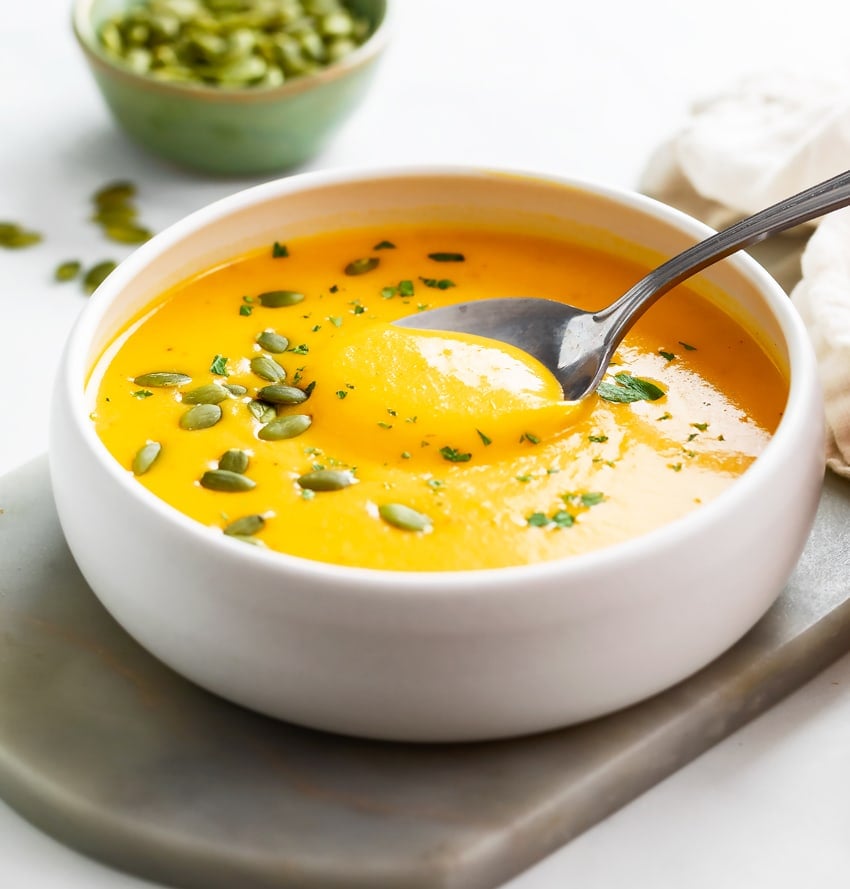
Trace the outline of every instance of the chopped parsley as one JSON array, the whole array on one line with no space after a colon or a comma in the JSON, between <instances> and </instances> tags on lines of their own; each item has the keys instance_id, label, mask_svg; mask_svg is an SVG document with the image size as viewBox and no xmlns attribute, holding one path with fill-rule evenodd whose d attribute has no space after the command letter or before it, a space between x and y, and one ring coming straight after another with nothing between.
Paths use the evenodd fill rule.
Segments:
<instances>
[{"instance_id":1,"label":"chopped parsley","mask_svg":"<svg viewBox=\"0 0 850 889\"><path fill-rule=\"evenodd\" d=\"M595 443L604 443L608 441L608 435L601 434L593 435L593 434L588 436L588 441Z\"/></svg>"},{"instance_id":2,"label":"chopped parsley","mask_svg":"<svg viewBox=\"0 0 850 889\"><path fill-rule=\"evenodd\" d=\"M665 358L666 361L670 362L676 359L677 356L674 353L666 351L662 349L659 349L658 352L661 356Z\"/></svg>"},{"instance_id":3,"label":"chopped parsley","mask_svg":"<svg viewBox=\"0 0 850 889\"><path fill-rule=\"evenodd\" d=\"M465 254L453 252L435 252L428 254L428 258L437 262L465 262Z\"/></svg>"},{"instance_id":4,"label":"chopped parsley","mask_svg":"<svg viewBox=\"0 0 850 889\"><path fill-rule=\"evenodd\" d=\"M664 390L648 380L633 376L626 372L618 372L614 377L616 383L602 382L597 389L598 395L604 400L615 403L630 403L643 400L654 401L664 396Z\"/></svg>"},{"instance_id":5,"label":"chopped parsley","mask_svg":"<svg viewBox=\"0 0 850 889\"><path fill-rule=\"evenodd\" d=\"M133 392L132 396L139 399L145 399L152 396L153 394L150 390L144 389L140 389Z\"/></svg>"},{"instance_id":6,"label":"chopped parsley","mask_svg":"<svg viewBox=\"0 0 850 889\"><path fill-rule=\"evenodd\" d=\"M287 246L276 241L275 241L273 245L272 252L272 258L285 258L289 256L289 252Z\"/></svg>"},{"instance_id":7,"label":"chopped parsley","mask_svg":"<svg viewBox=\"0 0 850 889\"><path fill-rule=\"evenodd\" d=\"M374 250L395 249L395 244L387 240L382 240L372 248Z\"/></svg>"},{"instance_id":8,"label":"chopped parsley","mask_svg":"<svg viewBox=\"0 0 850 889\"><path fill-rule=\"evenodd\" d=\"M210 372L217 375L226 375L227 373L226 365L228 359L220 354L216 354L210 366Z\"/></svg>"},{"instance_id":9,"label":"chopped parsley","mask_svg":"<svg viewBox=\"0 0 850 889\"><path fill-rule=\"evenodd\" d=\"M444 446L438 450L445 460L458 463L467 462L471 459L471 453L466 452L462 452L455 448L448 446Z\"/></svg>"},{"instance_id":10,"label":"chopped parsley","mask_svg":"<svg viewBox=\"0 0 850 889\"><path fill-rule=\"evenodd\" d=\"M696 351L698 348L694 346L687 343L683 341L679 341L679 343L685 350L690 351Z\"/></svg>"},{"instance_id":11,"label":"chopped parsley","mask_svg":"<svg viewBox=\"0 0 850 889\"><path fill-rule=\"evenodd\" d=\"M424 285L430 288L442 290L446 290L457 285L451 279L439 279L419 276L419 279Z\"/></svg>"},{"instance_id":12,"label":"chopped parsley","mask_svg":"<svg viewBox=\"0 0 850 889\"><path fill-rule=\"evenodd\" d=\"M482 442L486 446L492 445L492 439L480 430L476 428L476 431Z\"/></svg>"}]
</instances>

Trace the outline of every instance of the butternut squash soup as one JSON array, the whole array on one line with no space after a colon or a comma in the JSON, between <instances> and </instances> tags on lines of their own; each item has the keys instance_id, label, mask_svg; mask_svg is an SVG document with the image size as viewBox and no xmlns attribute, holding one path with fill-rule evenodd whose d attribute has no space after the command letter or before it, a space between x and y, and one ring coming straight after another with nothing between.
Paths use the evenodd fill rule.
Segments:
<instances>
[{"instance_id":1,"label":"butternut squash soup","mask_svg":"<svg viewBox=\"0 0 850 889\"><path fill-rule=\"evenodd\" d=\"M786 378L755 338L711 301L682 286L645 314L626 339L598 392L580 404L566 403L552 373L519 349L477 337L397 328L391 321L418 311L477 298L530 295L559 299L587 308L604 306L646 271L629 261L582 246L507 231L404 226L393 231L362 229L279 242L199 274L162 295L107 348L90 379L93 423L108 450L148 490L218 534L314 560L380 569L443 570L494 568L561 558L633 538L704 505L734 482L760 454L779 422L789 389Z\"/></svg>"}]
</instances>

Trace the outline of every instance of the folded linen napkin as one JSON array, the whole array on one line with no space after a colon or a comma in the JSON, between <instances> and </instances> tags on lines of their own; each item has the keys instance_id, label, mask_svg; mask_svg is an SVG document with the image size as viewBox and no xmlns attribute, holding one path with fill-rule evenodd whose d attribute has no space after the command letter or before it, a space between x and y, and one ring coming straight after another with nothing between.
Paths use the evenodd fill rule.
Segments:
<instances>
[{"instance_id":1,"label":"folded linen napkin","mask_svg":"<svg viewBox=\"0 0 850 889\"><path fill-rule=\"evenodd\" d=\"M785 72L769 72L751 77L721 94L696 104L681 130L655 152L638 186L647 194L674 205L718 229L850 167L850 95L844 83ZM830 469L850 478L850 211L842 210L749 249L787 291L808 328L816 353L825 397L827 426L826 461Z\"/></svg>"}]
</instances>

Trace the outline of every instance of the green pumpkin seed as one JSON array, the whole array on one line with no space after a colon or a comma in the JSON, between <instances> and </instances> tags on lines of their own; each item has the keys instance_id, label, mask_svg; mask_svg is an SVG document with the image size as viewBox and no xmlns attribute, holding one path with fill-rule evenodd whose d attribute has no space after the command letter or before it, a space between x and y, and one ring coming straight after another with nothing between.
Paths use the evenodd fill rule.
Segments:
<instances>
[{"instance_id":1,"label":"green pumpkin seed","mask_svg":"<svg viewBox=\"0 0 850 889\"><path fill-rule=\"evenodd\" d=\"M261 293L257 298L262 306L270 308L288 307L302 302L305 298L303 293L287 290L279 290Z\"/></svg>"},{"instance_id":2,"label":"green pumpkin seed","mask_svg":"<svg viewBox=\"0 0 850 889\"><path fill-rule=\"evenodd\" d=\"M99 263L88 270L85 275L83 281L83 287L87 294L91 295L117 266L115 262L110 260L106 260Z\"/></svg>"},{"instance_id":3,"label":"green pumpkin seed","mask_svg":"<svg viewBox=\"0 0 850 889\"><path fill-rule=\"evenodd\" d=\"M228 524L223 530L225 535L234 536L251 536L257 533L263 529L266 522L262 515L254 514L242 517Z\"/></svg>"},{"instance_id":4,"label":"green pumpkin seed","mask_svg":"<svg viewBox=\"0 0 850 889\"><path fill-rule=\"evenodd\" d=\"M247 394L247 387L238 384L228 383L224 383L223 386L233 397L241 397Z\"/></svg>"},{"instance_id":5,"label":"green pumpkin seed","mask_svg":"<svg viewBox=\"0 0 850 889\"><path fill-rule=\"evenodd\" d=\"M264 401L272 404L293 405L302 403L307 400L308 396L307 392L297 387L277 384L262 387L258 392L258 397Z\"/></svg>"},{"instance_id":6,"label":"green pumpkin seed","mask_svg":"<svg viewBox=\"0 0 850 889\"><path fill-rule=\"evenodd\" d=\"M276 410L272 405L259 401L254 400L248 403L248 410L256 420L262 423L268 423L276 417Z\"/></svg>"},{"instance_id":7,"label":"green pumpkin seed","mask_svg":"<svg viewBox=\"0 0 850 889\"><path fill-rule=\"evenodd\" d=\"M379 505L379 515L387 523L401 530L418 532L430 530L432 526L432 521L428 516L418 512L407 506L395 503Z\"/></svg>"},{"instance_id":8,"label":"green pumpkin seed","mask_svg":"<svg viewBox=\"0 0 850 889\"><path fill-rule=\"evenodd\" d=\"M350 470L340 470L324 469L310 472L300 476L297 480L298 485L304 489L320 492L341 490L357 483L357 479Z\"/></svg>"},{"instance_id":9,"label":"green pumpkin seed","mask_svg":"<svg viewBox=\"0 0 850 889\"><path fill-rule=\"evenodd\" d=\"M309 428L312 422L311 417L307 415L292 414L277 417L259 430L258 437L264 440L273 441L287 439L299 436Z\"/></svg>"},{"instance_id":10,"label":"green pumpkin seed","mask_svg":"<svg viewBox=\"0 0 850 889\"><path fill-rule=\"evenodd\" d=\"M218 462L218 469L240 474L244 474L247 470L250 462L249 456L245 451L238 449L230 449L221 456Z\"/></svg>"},{"instance_id":11,"label":"green pumpkin seed","mask_svg":"<svg viewBox=\"0 0 850 889\"><path fill-rule=\"evenodd\" d=\"M152 388L170 388L182 386L191 382L191 377L182 373L170 371L154 371L135 377L133 381L137 386Z\"/></svg>"},{"instance_id":12,"label":"green pumpkin seed","mask_svg":"<svg viewBox=\"0 0 850 889\"><path fill-rule=\"evenodd\" d=\"M151 231L141 226L131 225L109 225L104 228L104 233L109 239L119 243L135 245L143 243L150 239L153 235Z\"/></svg>"},{"instance_id":13,"label":"green pumpkin seed","mask_svg":"<svg viewBox=\"0 0 850 889\"><path fill-rule=\"evenodd\" d=\"M26 230L21 226L15 223L7 222L0 222L0 247L14 249L18 249L28 247L38 243L42 240L42 235L36 232Z\"/></svg>"},{"instance_id":14,"label":"green pumpkin seed","mask_svg":"<svg viewBox=\"0 0 850 889\"><path fill-rule=\"evenodd\" d=\"M250 366L253 373L262 379L274 383L279 383L284 381L286 377L286 370L275 361L267 356L257 356L251 359Z\"/></svg>"},{"instance_id":15,"label":"green pumpkin seed","mask_svg":"<svg viewBox=\"0 0 850 889\"><path fill-rule=\"evenodd\" d=\"M251 490L256 487L256 482L242 474L226 470L218 469L205 471L199 482L205 489L223 492L243 492Z\"/></svg>"},{"instance_id":16,"label":"green pumpkin seed","mask_svg":"<svg viewBox=\"0 0 850 889\"><path fill-rule=\"evenodd\" d=\"M182 402L186 404L206 404L217 405L228 398L228 391L222 386L216 383L210 383L184 393L182 397Z\"/></svg>"},{"instance_id":17,"label":"green pumpkin seed","mask_svg":"<svg viewBox=\"0 0 850 889\"><path fill-rule=\"evenodd\" d=\"M92 197L93 202L99 207L107 207L124 204L136 195L136 187L132 182L123 180L109 183L98 190Z\"/></svg>"},{"instance_id":18,"label":"green pumpkin seed","mask_svg":"<svg viewBox=\"0 0 850 889\"><path fill-rule=\"evenodd\" d=\"M66 282L72 280L77 277L81 269L81 262L74 260L61 263L56 269L54 273L54 280L61 282Z\"/></svg>"},{"instance_id":19,"label":"green pumpkin seed","mask_svg":"<svg viewBox=\"0 0 850 889\"><path fill-rule=\"evenodd\" d=\"M369 272L378 267L380 260L378 257L368 257L354 260L346 265L344 271L346 275L353 276L361 275Z\"/></svg>"},{"instance_id":20,"label":"green pumpkin seed","mask_svg":"<svg viewBox=\"0 0 850 889\"><path fill-rule=\"evenodd\" d=\"M162 452L162 447L160 443L155 441L150 441L137 451L132 464L132 470L134 475L139 476L145 474L151 468Z\"/></svg>"},{"instance_id":21,"label":"green pumpkin seed","mask_svg":"<svg viewBox=\"0 0 850 889\"><path fill-rule=\"evenodd\" d=\"M272 330L265 330L259 334L256 341L265 351L276 354L283 353L287 350L289 343L288 339Z\"/></svg>"},{"instance_id":22,"label":"green pumpkin seed","mask_svg":"<svg viewBox=\"0 0 850 889\"><path fill-rule=\"evenodd\" d=\"M222 409L216 404L204 403L200 403L193 406L180 417L179 424L182 429L189 431L196 431L212 427L218 423L222 417Z\"/></svg>"}]
</instances>

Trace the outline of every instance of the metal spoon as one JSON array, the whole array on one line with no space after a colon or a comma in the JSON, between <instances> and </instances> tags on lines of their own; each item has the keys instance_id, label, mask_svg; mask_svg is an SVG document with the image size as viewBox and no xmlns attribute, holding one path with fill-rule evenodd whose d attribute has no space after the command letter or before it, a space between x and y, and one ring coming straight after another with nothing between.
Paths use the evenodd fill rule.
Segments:
<instances>
[{"instance_id":1,"label":"metal spoon","mask_svg":"<svg viewBox=\"0 0 850 889\"><path fill-rule=\"evenodd\" d=\"M423 312L395 321L401 327L470 333L509 343L531 354L552 371L562 386L566 401L578 401L596 389L617 347L634 322L662 295L697 272L739 250L785 230L850 204L850 171L846 171L752 215L692 246L652 271L612 304L598 311L587 311L550 299L531 297L513 297L478 300Z\"/></svg>"}]
</instances>

